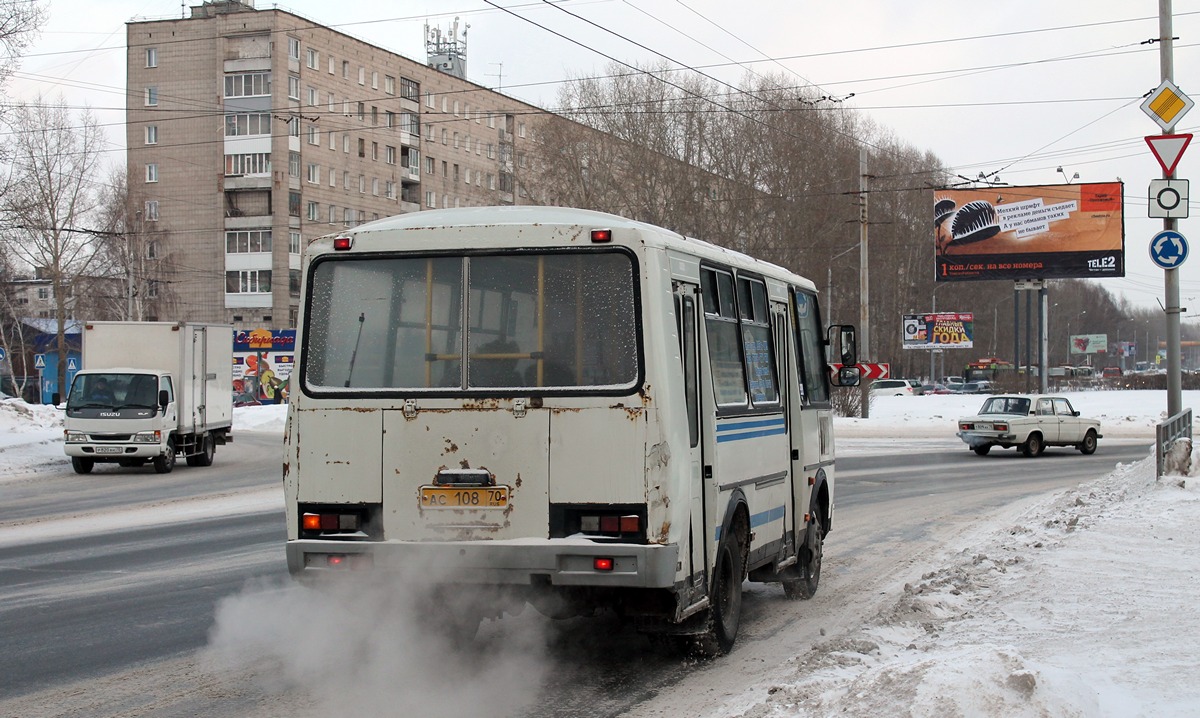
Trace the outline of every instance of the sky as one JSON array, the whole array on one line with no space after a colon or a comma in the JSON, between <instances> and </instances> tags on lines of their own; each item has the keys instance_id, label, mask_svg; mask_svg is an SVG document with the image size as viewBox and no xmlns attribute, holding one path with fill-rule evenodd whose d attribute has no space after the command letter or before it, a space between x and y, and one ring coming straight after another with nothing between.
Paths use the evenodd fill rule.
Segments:
<instances>
[{"instance_id":1,"label":"sky","mask_svg":"<svg viewBox=\"0 0 1200 718\"><path fill-rule=\"evenodd\" d=\"M275 4L258 1L257 7L278 7L423 62L425 23L447 30L456 17L467 34L467 79L552 110L559 85L567 78L603 74L610 59L643 65L664 59L734 84L749 73L782 75L863 113L897 139L937 155L955 175L974 179L982 173L1012 185L1124 181L1125 187L1126 277L1104 281L1107 288L1139 307L1155 307L1164 297L1164 273L1149 260L1148 245L1163 223L1146 217L1149 182L1162 174L1143 137L1163 132L1139 107L1143 97L1162 80L1158 45L1144 43L1158 36L1158 0L1011 0L987 6L942 0L834 2L687 0L567 0L554 7L544 0L506 0L493 6L482 0L409 0L401 4L344 3L336 6L314 0ZM124 24L127 20L181 17L184 5L156 0L50 0L50 19L9 90L18 98L62 94L71 104L90 105L106 126L115 161L122 155ZM1200 63L1200 0L1173 0L1174 81L1200 98L1200 82L1189 84ZM1200 313L1200 258L1180 268L1182 305ZM1200 145L1185 151L1174 176L1187 179L1200 170ZM1176 132L1193 132L1200 124L1200 109L1180 120ZM1178 230L1187 236L1197 220L1181 219Z\"/></svg>"},{"instance_id":2,"label":"sky","mask_svg":"<svg viewBox=\"0 0 1200 718\"><path fill-rule=\"evenodd\" d=\"M1000 511L966 530L931 562L920 581L904 585L891 606L844 633L836 633L792 660L755 669L751 677L737 670L704 673L705 681L725 681L705 688L700 718L894 715L901 704L914 716L968 715L1013 718L1044 716L1181 718L1196 715L1200 690L1194 676L1200 614L1194 606L1200 572L1200 481L1177 473L1156 480L1153 458L1130 464L1116 464L1111 472L1068 490L1055 491ZM839 456L891 451L918 438L966 450L953 436L955 418L975 413L982 400L979 396L878 397L868 419L835 419ZM277 490L189 502L186 510L156 504L152 510L107 511L0 528L0 546L175 521L199 511L205 515L282 509L282 494ZM0 483L41 473L70 471L61 443L61 413L51 407L0 398ZM1165 391L1086 391L1067 395L1084 415L1101 419L1105 439L1147 437L1147 450L1165 407ZM286 406L235 408L233 430L282 434ZM234 654L247 647L218 624L209 653ZM218 622L255 606L262 596L250 593L223 601ZM1200 392L1185 392L1184 405L1196 406ZM655 712L653 702L638 715L679 715ZM1200 466L1200 451L1191 455L1191 466Z\"/></svg>"}]
</instances>

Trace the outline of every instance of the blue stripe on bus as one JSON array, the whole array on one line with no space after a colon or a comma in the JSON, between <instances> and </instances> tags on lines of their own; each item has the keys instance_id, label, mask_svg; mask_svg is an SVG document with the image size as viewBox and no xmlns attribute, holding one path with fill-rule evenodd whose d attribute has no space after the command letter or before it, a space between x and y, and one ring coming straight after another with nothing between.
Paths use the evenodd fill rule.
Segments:
<instances>
[{"instance_id":1,"label":"blue stripe on bus","mask_svg":"<svg viewBox=\"0 0 1200 718\"><path fill-rule=\"evenodd\" d=\"M784 504L771 509L755 514L750 517L751 528L756 528L772 522L784 519L786 514L786 510ZM721 536L722 527L718 526L715 529L715 540L719 541Z\"/></svg>"},{"instance_id":2,"label":"blue stripe on bus","mask_svg":"<svg viewBox=\"0 0 1200 718\"><path fill-rule=\"evenodd\" d=\"M776 419L741 422L735 423L731 422L720 424L716 427L717 441L719 443L776 435L785 434L787 430L785 419L781 417ZM757 431L747 431L752 429L761 429Z\"/></svg>"}]
</instances>

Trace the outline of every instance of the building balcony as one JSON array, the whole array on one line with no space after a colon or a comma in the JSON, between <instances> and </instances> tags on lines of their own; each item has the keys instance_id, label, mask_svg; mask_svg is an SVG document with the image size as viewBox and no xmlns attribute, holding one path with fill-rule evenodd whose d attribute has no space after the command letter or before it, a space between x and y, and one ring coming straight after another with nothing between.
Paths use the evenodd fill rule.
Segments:
<instances>
[{"instance_id":1,"label":"building balcony","mask_svg":"<svg viewBox=\"0 0 1200 718\"><path fill-rule=\"evenodd\" d=\"M405 213L411 213L420 211L421 208L419 203L402 200L399 203L400 212Z\"/></svg>"}]
</instances>

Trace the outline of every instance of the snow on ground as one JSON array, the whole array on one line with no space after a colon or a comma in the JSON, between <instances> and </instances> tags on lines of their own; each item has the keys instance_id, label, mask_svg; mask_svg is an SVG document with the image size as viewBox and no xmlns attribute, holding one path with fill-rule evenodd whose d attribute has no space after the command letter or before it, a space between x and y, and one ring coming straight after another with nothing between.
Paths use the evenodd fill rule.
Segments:
<instances>
[{"instance_id":1,"label":"snow on ground","mask_svg":"<svg viewBox=\"0 0 1200 718\"><path fill-rule=\"evenodd\" d=\"M753 718L784 716L1084 716L1191 716L1200 714L1200 682L1195 679L1195 649L1200 633L1200 482L1182 475L1157 480L1151 457L1066 491L1050 493L1024 511L975 528L946 550L940 564L906 589L889 608L848 635L829 639L747 687L745 692L714 704L709 716ZM835 425L843 455L912 446L914 440L940 446L954 445L955 420L978 410L982 397L954 396L882 397L873 402L869 419L838 418ZM63 470L60 411L0 398L0 496L5 479ZM1104 437L1154 440L1154 426L1165 418L1165 391L1095 391L1068 394L1083 415L1101 419ZM235 408L234 431L282 432L286 407ZM1184 392L1183 406L1196 406L1200 392Z\"/></svg>"}]
</instances>

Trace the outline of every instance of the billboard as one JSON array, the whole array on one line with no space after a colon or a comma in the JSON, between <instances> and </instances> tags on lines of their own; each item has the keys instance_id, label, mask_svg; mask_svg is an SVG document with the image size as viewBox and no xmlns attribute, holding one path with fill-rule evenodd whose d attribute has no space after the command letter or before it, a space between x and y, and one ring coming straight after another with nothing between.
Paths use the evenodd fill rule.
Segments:
<instances>
[{"instance_id":1,"label":"billboard","mask_svg":"<svg viewBox=\"0 0 1200 718\"><path fill-rule=\"evenodd\" d=\"M1123 183L1114 182L1058 185L935 190L933 194L936 281L1124 277Z\"/></svg>"},{"instance_id":2,"label":"billboard","mask_svg":"<svg viewBox=\"0 0 1200 718\"><path fill-rule=\"evenodd\" d=\"M903 315L903 349L969 348L973 347L973 313L936 313L907 315Z\"/></svg>"},{"instance_id":3,"label":"billboard","mask_svg":"<svg viewBox=\"0 0 1200 718\"><path fill-rule=\"evenodd\" d=\"M236 393L264 404L287 402L287 382L293 368L295 355L295 329L271 330L265 329L237 330L234 335L233 370L233 386Z\"/></svg>"},{"instance_id":4,"label":"billboard","mask_svg":"<svg viewBox=\"0 0 1200 718\"><path fill-rule=\"evenodd\" d=\"M1108 353L1108 338L1106 334L1090 334L1086 335L1070 335L1070 354L1104 354Z\"/></svg>"}]
</instances>

